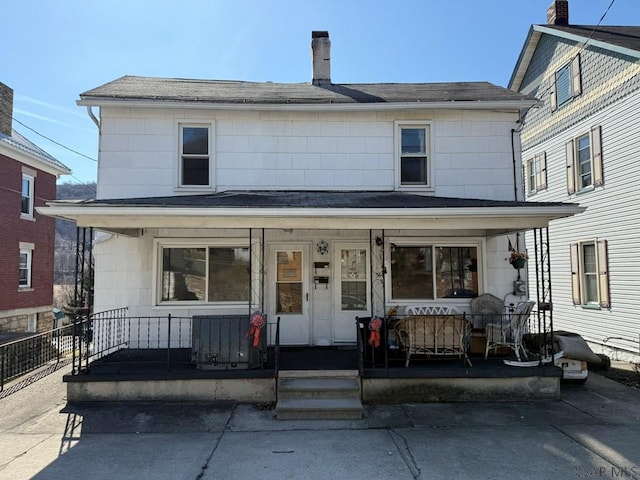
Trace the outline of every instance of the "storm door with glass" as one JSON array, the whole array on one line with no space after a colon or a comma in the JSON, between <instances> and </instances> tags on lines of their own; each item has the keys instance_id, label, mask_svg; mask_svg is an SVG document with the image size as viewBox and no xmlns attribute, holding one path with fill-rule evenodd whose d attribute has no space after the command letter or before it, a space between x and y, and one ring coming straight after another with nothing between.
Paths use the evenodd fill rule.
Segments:
<instances>
[{"instance_id":1,"label":"storm door with glass","mask_svg":"<svg viewBox=\"0 0 640 480\"><path fill-rule=\"evenodd\" d=\"M369 277L368 250L366 244L336 244L334 263L336 267L336 278L334 292L333 333L335 343L350 342L356 342L356 335L355 316L363 317L370 315L370 303L369 294L370 290Z\"/></svg>"}]
</instances>

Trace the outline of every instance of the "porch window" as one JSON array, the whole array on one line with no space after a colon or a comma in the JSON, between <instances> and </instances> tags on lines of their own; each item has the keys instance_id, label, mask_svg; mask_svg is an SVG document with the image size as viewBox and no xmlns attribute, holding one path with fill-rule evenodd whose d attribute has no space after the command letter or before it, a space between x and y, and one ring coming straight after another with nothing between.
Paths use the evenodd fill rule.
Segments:
<instances>
[{"instance_id":1,"label":"porch window","mask_svg":"<svg viewBox=\"0 0 640 480\"><path fill-rule=\"evenodd\" d=\"M574 304L587 307L592 306L604 308L610 308L608 269L607 240L593 240L572 244L570 248L571 260L572 295Z\"/></svg>"},{"instance_id":2,"label":"porch window","mask_svg":"<svg viewBox=\"0 0 640 480\"><path fill-rule=\"evenodd\" d=\"M430 125L425 123L414 123L396 122L396 187L403 189L423 189L426 187L432 187L431 158Z\"/></svg>"},{"instance_id":3,"label":"porch window","mask_svg":"<svg viewBox=\"0 0 640 480\"><path fill-rule=\"evenodd\" d=\"M210 133L211 129L209 125L183 125L180 125L180 146L179 187L210 187L212 183L211 178L211 148Z\"/></svg>"},{"instance_id":4,"label":"porch window","mask_svg":"<svg viewBox=\"0 0 640 480\"><path fill-rule=\"evenodd\" d=\"M229 302L248 302L250 286L250 257L249 248L238 247L199 246L195 247L162 247L162 267L161 302L195 302L206 303Z\"/></svg>"},{"instance_id":5,"label":"porch window","mask_svg":"<svg viewBox=\"0 0 640 480\"><path fill-rule=\"evenodd\" d=\"M477 246L450 246L442 245L402 246L396 245L391 248L391 291L392 300L431 300L441 298L470 298L478 295L477 256Z\"/></svg>"}]
</instances>

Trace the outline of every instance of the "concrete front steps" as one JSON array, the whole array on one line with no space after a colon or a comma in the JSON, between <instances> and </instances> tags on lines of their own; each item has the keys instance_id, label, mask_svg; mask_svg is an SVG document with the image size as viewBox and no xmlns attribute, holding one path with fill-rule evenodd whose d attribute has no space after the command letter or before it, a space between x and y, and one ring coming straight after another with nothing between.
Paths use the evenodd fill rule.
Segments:
<instances>
[{"instance_id":1,"label":"concrete front steps","mask_svg":"<svg viewBox=\"0 0 640 480\"><path fill-rule=\"evenodd\" d=\"M276 418L286 420L317 419L362 419L363 411L361 400L360 378L356 370L293 370L279 372L276 409Z\"/></svg>"}]
</instances>

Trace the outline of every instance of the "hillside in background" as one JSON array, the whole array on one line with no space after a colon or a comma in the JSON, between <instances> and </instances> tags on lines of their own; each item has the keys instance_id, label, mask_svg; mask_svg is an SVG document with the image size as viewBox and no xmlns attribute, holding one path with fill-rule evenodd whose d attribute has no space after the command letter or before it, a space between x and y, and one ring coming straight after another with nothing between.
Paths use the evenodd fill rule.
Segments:
<instances>
[{"instance_id":1,"label":"hillside in background","mask_svg":"<svg viewBox=\"0 0 640 480\"><path fill-rule=\"evenodd\" d=\"M55 224L55 249L54 272L54 284L73 284L75 276L76 226L74 221L56 219ZM85 200L95 198L96 192L96 183L86 183L82 184L66 183L57 185L57 200Z\"/></svg>"}]
</instances>

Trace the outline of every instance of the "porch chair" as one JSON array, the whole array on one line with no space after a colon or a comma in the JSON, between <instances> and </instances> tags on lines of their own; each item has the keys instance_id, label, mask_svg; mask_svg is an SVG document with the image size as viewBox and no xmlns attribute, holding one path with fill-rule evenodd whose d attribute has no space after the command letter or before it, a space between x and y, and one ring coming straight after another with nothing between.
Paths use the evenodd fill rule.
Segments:
<instances>
[{"instance_id":1,"label":"porch chair","mask_svg":"<svg viewBox=\"0 0 640 480\"><path fill-rule=\"evenodd\" d=\"M528 357L522 343L523 334L525 333L526 324L536 302L530 301L519 304L513 312L508 317L508 322L500 323L487 323L485 329L486 337L485 360L488 356L488 353L491 348L495 349L500 346L506 346L513 350L518 361L520 361L520 349L526 360Z\"/></svg>"}]
</instances>

